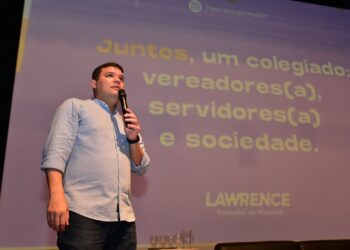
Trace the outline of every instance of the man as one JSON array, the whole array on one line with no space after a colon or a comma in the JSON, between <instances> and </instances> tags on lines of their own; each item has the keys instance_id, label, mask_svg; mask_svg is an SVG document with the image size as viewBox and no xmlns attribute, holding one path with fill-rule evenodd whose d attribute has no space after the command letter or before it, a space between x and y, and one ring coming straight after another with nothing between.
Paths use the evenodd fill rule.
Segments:
<instances>
[{"instance_id":1,"label":"man","mask_svg":"<svg viewBox=\"0 0 350 250\"><path fill-rule=\"evenodd\" d=\"M141 129L138 118L131 109L127 109L127 113L123 116L121 112L118 95L118 91L124 88L124 70L118 63L110 62L99 66L93 71L91 84L94 95L93 99L83 100L72 98L67 100L60 105L56 111L44 149L41 167L46 173L50 197L48 202L47 215L48 225L58 233L57 245L59 249L112 250L136 249L136 238L135 217L130 199L131 172L141 175L145 173L149 166L150 160L148 155L145 151L140 133Z\"/></svg>"}]
</instances>

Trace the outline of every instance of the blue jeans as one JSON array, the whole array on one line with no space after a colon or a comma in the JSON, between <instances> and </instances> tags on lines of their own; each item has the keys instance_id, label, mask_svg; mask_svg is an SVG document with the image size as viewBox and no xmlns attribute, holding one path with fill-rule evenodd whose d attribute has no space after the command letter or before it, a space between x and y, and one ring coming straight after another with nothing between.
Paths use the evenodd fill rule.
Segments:
<instances>
[{"instance_id":1,"label":"blue jeans","mask_svg":"<svg viewBox=\"0 0 350 250\"><path fill-rule=\"evenodd\" d=\"M74 212L70 211L69 226L62 232L58 233L57 245L60 250L135 250L137 245L136 238L136 227L135 222L127 222L123 221L119 222L106 222L89 219Z\"/></svg>"}]
</instances>

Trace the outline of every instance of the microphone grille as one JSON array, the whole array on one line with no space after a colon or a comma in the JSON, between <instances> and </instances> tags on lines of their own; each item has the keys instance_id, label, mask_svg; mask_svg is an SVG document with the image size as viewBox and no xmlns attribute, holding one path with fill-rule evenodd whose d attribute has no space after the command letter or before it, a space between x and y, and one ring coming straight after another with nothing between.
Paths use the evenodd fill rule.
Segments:
<instances>
[{"instance_id":1,"label":"microphone grille","mask_svg":"<svg viewBox=\"0 0 350 250\"><path fill-rule=\"evenodd\" d=\"M119 98L124 97L126 97L126 93L124 89L120 89L119 91L118 89L118 94Z\"/></svg>"}]
</instances>

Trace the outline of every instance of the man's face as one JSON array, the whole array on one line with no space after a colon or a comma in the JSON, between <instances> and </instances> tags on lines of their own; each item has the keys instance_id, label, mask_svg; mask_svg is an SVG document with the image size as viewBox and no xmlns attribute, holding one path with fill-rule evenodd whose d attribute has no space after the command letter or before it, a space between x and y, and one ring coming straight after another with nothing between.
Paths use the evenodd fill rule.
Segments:
<instances>
[{"instance_id":1,"label":"man's face","mask_svg":"<svg viewBox=\"0 0 350 250\"><path fill-rule=\"evenodd\" d=\"M102 68L99 77L97 81L93 80L91 84L92 86L96 91L96 97L103 100L112 96L117 97L118 95L118 90L124 88L124 76L120 69L110 66L111 67Z\"/></svg>"}]
</instances>

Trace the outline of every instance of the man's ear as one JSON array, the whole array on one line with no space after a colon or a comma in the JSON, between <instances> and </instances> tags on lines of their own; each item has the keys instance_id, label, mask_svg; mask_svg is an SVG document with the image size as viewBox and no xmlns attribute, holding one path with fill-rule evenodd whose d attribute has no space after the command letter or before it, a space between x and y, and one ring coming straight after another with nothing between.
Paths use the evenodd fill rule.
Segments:
<instances>
[{"instance_id":1,"label":"man's ear","mask_svg":"<svg viewBox=\"0 0 350 250\"><path fill-rule=\"evenodd\" d=\"M93 89L96 89L96 82L97 84L96 80L91 80L90 84Z\"/></svg>"}]
</instances>

